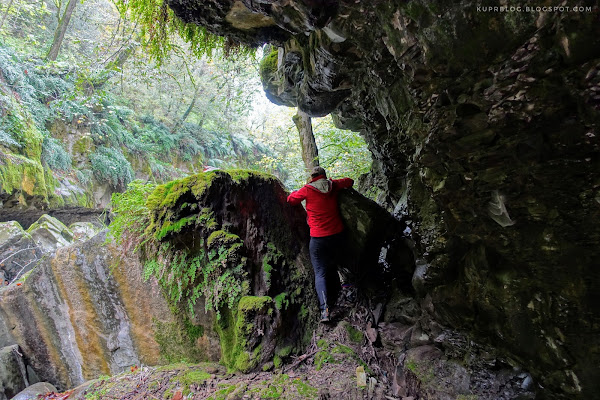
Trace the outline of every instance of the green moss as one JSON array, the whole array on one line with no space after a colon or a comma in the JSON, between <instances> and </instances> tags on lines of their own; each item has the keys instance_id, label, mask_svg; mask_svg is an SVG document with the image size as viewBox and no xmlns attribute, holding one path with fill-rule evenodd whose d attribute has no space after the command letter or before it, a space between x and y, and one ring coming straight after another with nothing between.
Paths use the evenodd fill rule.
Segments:
<instances>
[{"instance_id":1,"label":"green moss","mask_svg":"<svg viewBox=\"0 0 600 400\"><path fill-rule=\"evenodd\" d=\"M303 397L308 399L312 399L317 398L318 393L318 389L310 385L303 381L298 378L298 379L294 380L293 384L298 392L299 395Z\"/></svg>"},{"instance_id":2,"label":"green moss","mask_svg":"<svg viewBox=\"0 0 600 400\"><path fill-rule=\"evenodd\" d=\"M158 344L161 357L168 363L185 362L199 362L205 358L205 354L196 347L197 331L195 331L195 335L190 335L189 330L182 329L181 324L176 322L170 323L162 322L155 319L153 321L154 335L155 339Z\"/></svg>"},{"instance_id":3,"label":"green moss","mask_svg":"<svg viewBox=\"0 0 600 400\"><path fill-rule=\"evenodd\" d=\"M282 363L282 359L277 355L275 355L273 359L273 364L275 368L279 368L280 367Z\"/></svg>"},{"instance_id":4,"label":"green moss","mask_svg":"<svg viewBox=\"0 0 600 400\"><path fill-rule=\"evenodd\" d=\"M188 386L194 383L201 383L211 378L211 374L208 373L202 370L192 370L187 372L180 378L180 382Z\"/></svg>"},{"instance_id":5,"label":"green moss","mask_svg":"<svg viewBox=\"0 0 600 400\"><path fill-rule=\"evenodd\" d=\"M265 284L268 290L270 288L271 274L272 271L275 266L280 266L284 258L282 253L278 251L276 247L273 243L269 242L267 245L267 252L263 258L262 265L262 269L264 274L264 278Z\"/></svg>"},{"instance_id":6,"label":"green moss","mask_svg":"<svg viewBox=\"0 0 600 400\"><path fill-rule=\"evenodd\" d=\"M338 344L333 348L331 352L335 354L335 353L342 354L348 354L354 356L356 356L356 353L349 347L344 345Z\"/></svg>"},{"instance_id":7,"label":"green moss","mask_svg":"<svg viewBox=\"0 0 600 400\"><path fill-rule=\"evenodd\" d=\"M286 346L282 348L277 350L276 353L279 357L283 357L281 358L288 357L291 353L293 348L290 344L290 346Z\"/></svg>"},{"instance_id":8,"label":"green moss","mask_svg":"<svg viewBox=\"0 0 600 400\"><path fill-rule=\"evenodd\" d=\"M407 359L404 364L404 368L408 370L414 374L422 383L427 384L432 383L435 379L434 369L432 363L428 361L422 362L418 362L412 359Z\"/></svg>"},{"instance_id":9,"label":"green moss","mask_svg":"<svg viewBox=\"0 0 600 400\"><path fill-rule=\"evenodd\" d=\"M5 154L0 160L0 189L11 195L16 190L26 193L31 196L38 196L48 202L48 190L46 184L44 170L39 160L33 160L20 155L10 154Z\"/></svg>"},{"instance_id":10,"label":"green moss","mask_svg":"<svg viewBox=\"0 0 600 400\"><path fill-rule=\"evenodd\" d=\"M270 181L276 180L276 177L270 174L258 171L253 170L241 169L231 169L225 171L231 178L234 182L239 183L247 182L250 178L257 178Z\"/></svg>"},{"instance_id":11,"label":"green moss","mask_svg":"<svg viewBox=\"0 0 600 400\"><path fill-rule=\"evenodd\" d=\"M289 305L289 300L287 294L287 292L283 292L278 295L274 298L275 305L278 310L285 310Z\"/></svg>"},{"instance_id":12,"label":"green moss","mask_svg":"<svg viewBox=\"0 0 600 400\"><path fill-rule=\"evenodd\" d=\"M215 321L214 329L219 336L219 341L221 348L221 362L231 370L235 363L234 354L234 350L237 341L235 327L235 323L237 320L237 309L225 309L221 311L221 318Z\"/></svg>"},{"instance_id":13,"label":"green moss","mask_svg":"<svg viewBox=\"0 0 600 400\"><path fill-rule=\"evenodd\" d=\"M204 335L204 326L200 325L194 325L188 318L184 318L184 325L187 335L192 341L196 341L196 340Z\"/></svg>"},{"instance_id":14,"label":"green moss","mask_svg":"<svg viewBox=\"0 0 600 400\"><path fill-rule=\"evenodd\" d=\"M219 386L222 389L217 390L214 395L211 396L206 399L209 400L225 400L228 398L229 394L233 393L238 387L238 385L232 384L226 384L220 383Z\"/></svg>"},{"instance_id":15,"label":"green moss","mask_svg":"<svg viewBox=\"0 0 600 400\"><path fill-rule=\"evenodd\" d=\"M217 230L210 234L207 240L207 246L210 248L215 247L215 245L222 246L230 247L233 245L240 244L241 240L239 236L235 235L223 230Z\"/></svg>"},{"instance_id":16,"label":"green moss","mask_svg":"<svg viewBox=\"0 0 600 400\"><path fill-rule=\"evenodd\" d=\"M362 332L358 330L348 323L345 323L344 326L348 334L349 339L353 342L359 344L363 342L364 336Z\"/></svg>"},{"instance_id":17,"label":"green moss","mask_svg":"<svg viewBox=\"0 0 600 400\"><path fill-rule=\"evenodd\" d=\"M82 136L74 143L72 149L73 153L78 154L87 155L92 153L93 151L93 139L89 136Z\"/></svg>"},{"instance_id":18,"label":"green moss","mask_svg":"<svg viewBox=\"0 0 600 400\"><path fill-rule=\"evenodd\" d=\"M273 47L270 53L265 56L261 61L259 67L259 71L261 78L262 82L268 81L268 77L276 73L278 65L278 49L275 47Z\"/></svg>"},{"instance_id":19,"label":"green moss","mask_svg":"<svg viewBox=\"0 0 600 400\"><path fill-rule=\"evenodd\" d=\"M219 334L221 347L222 361L230 371L236 370L247 372L257 367L263 346L259 345L253 349L248 349L248 338L255 333L253 323L256 312L268 312L269 308L272 303L272 299L267 296L260 297L252 296L245 296L241 298L235 311L229 310L223 310L221 319L216 322L215 327L215 331Z\"/></svg>"},{"instance_id":20,"label":"green moss","mask_svg":"<svg viewBox=\"0 0 600 400\"><path fill-rule=\"evenodd\" d=\"M321 350L315 354L314 361L315 368L318 372L322 368L324 364L329 363L335 363L337 362L333 356L331 355L329 351L325 350Z\"/></svg>"},{"instance_id":21,"label":"green moss","mask_svg":"<svg viewBox=\"0 0 600 400\"><path fill-rule=\"evenodd\" d=\"M149 209L154 211L165 210L174 206L179 199L185 194L190 193L198 200L205 190L215 178L217 175L214 173L200 173L182 179L171 181L163 185L158 186L155 190L148 198L146 205Z\"/></svg>"},{"instance_id":22,"label":"green moss","mask_svg":"<svg viewBox=\"0 0 600 400\"><path fill-rule=\"evenodd\" d=\"M300 312L299 311L299 316L301 319L305 319L308 315L308 309L304 306L306 305L301 305Z\"/></svg>"}]
</instances>

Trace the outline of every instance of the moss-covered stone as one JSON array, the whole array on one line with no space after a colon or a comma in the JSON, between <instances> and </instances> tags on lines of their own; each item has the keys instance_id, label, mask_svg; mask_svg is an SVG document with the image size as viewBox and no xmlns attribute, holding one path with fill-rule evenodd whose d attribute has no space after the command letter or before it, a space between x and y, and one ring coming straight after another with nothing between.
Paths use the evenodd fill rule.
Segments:
<instances>
[{"instance_id":1,"label":"moss-covered stone","mask_svg":"<svg viewBox=\"0 0 600 400\"><path fill-rule=\"evenodd\" d=\"M268 357L260 353L262 349L261 342L265 327L264 317L269 319L273 311L273 300L267 296L243 296L239 302L235 312L229 311L223 312L224 318L217 322L215 329L219 333L224 364L231 370L236 370L247 372L256 368L262 360Z\"/></svg>"},{"instance_id":2,"label":"moss-covered stone","mask_svg":"<svg viewBox=\"0 0 600 400\"><path fill-rule=\"evenodd\" d=\"M44 170L39 160L31 159L20 155L10 154L6 154L0 161L0 190L8 194L12 194L16 191L29 196L37 196L47 203L48 199L48 191L45 179ZM22 197L22 204L26 205L25 197Z\"/></svg>"},{"instance_id":3,"label":"moss-covered stone","mask_svg":"<svg viewBox=\"0 0 600 400\"><path fill-rule=\"evenodd\" d=\"M364 340L364 336L362 332L355 328L347 322L343 324L346 331L350 340L355 343L360 344Z\"/></svg>"},{"instance_id":4,"label":"moss-covered stone","mask_svg":"<svg viewBox=\"0 0 600 400\"><path fill-rule=\"evenodd\" d=\"M279 53L277 47L272 47L270 52L264 56L260 63L259 70L260 75L263 82L268 81L277 70L278 66L278 55Z\"/></svg>"},{"instance_id":5,"label":"moss-covered stone","mask_svg":"<svg viewBox=\"0 0 600 400\"><path fill-rule=\"evenodd\" d=\"M199 362L206 360L206 355L197 347L196 342L199 331L195 330L187 329L178 322L163 322L153 319L154 333L154 337L159 346L160 354L164 361L168 363L187 362Z\"/></svg>"}]
</instances>

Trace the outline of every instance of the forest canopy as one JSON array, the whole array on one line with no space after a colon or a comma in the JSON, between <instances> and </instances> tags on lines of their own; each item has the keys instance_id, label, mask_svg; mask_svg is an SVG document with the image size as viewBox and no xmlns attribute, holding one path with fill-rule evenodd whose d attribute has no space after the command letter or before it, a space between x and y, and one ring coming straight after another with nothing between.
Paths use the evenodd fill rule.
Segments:
<instances>
[{"instance_id":1,"label":"forest canopy","mask_svg":"<svg viewBox=\"0 0 600 400\"><path fill-rule=\"evenodd\" d=\"M27 150L35 135L41 136L40 160L51 192L61 192L65 186L92 187L109 186L111 191L123 191L134 178L156 183L202 171L204 166L257 169L276 174L290 190L302 184L305 178L298 135L292 119L295 110L276 106L268 102L262 90L258 72L262 49L249 49L208 33L204 28L180 21L162 1L56 0L1 0L0 5L0 148L1 154L35 158L35 151ZM356 177L370 170L370 155L359 133L335 129L331 117L313 120L314 133L320 152L320 163L334 175ZM88 196L78 202L92 205L94 199Z\"/></svg>"}]
</instances>

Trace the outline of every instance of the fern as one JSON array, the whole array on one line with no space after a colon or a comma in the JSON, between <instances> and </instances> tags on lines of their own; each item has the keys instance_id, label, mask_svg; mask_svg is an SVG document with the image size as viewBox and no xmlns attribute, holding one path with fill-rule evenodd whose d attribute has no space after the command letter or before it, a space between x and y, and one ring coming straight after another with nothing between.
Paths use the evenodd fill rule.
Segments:
<instances>
[{"instance_id":1,"label":"fern","mask_svg":"<svg viewBox=\"0 0 600 400\"><path fill-rule=\"evenodd\" d=\"M122 244L125 240L130 239L138 242L142 241L144 231L150 220L149 211L146 205L146 200L150 193L155 189L156 185L150 184L146 184L139 180L129 183L128 190L124 193L113 193L111 200L112 211L115 215L115 217L109 226L110 237L114 239L117 244ZM154 264L152 264L151 273L155 274L158 270Z\"/></svg>"},{"instance_id":2,"label":"fern","mask_svg":"<svg viewBox=\"0 0 600 400\"><path fill-rule=\"evenodd\" d=\"M52 170L69 171L71 168L72 161L70 156L63 147L60 141L54 138L45 136L42 145L42 162Z\"/></svg>"},{"instance_id":3,"label":"fern","mask_svg":"<svg viewBox=\"0 0 600 400\"><path fill-rule=\"evenodd\" d=\"M117 148L99 147L96 152L90 155L90 160L94 175L99 182L104 182L109 183L114 189L121 189L126 187L133 179L134 174L131 165L124 156L122 152Z\"/></svg>"},{"instance_id":4,"label":"fern","mask_svg":"<svg viewBox=\"0 0 600 400\"><path fill-rule=\"evenodd\" d=\"M221 50L226 56L232 53L242 55L253 55L255 50L234 42L235 41L211 34L203 27L193 23L187 23L175 16L165 0L115 0L118 9L122 16L132 18L141 28L141 34L144 46L151 57L156 60L159 66L173 52L182 50L176 38L180 38L187 46L192 54L198 58L205 56L212 57L214 50Z\"/></svg>"}]
</instances>

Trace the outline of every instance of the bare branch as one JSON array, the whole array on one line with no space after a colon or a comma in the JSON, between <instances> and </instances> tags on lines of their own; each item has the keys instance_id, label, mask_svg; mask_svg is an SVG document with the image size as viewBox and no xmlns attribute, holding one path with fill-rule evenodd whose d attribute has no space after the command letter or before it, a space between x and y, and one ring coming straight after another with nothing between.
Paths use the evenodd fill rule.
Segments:
<instances>
[{"instance_id":1,"label":"bare branch","mask_svg":"<svg viewBox=\"0 0 600 400\"><path fill-rule=\"evenodd\" d=\"M24 248L10 255L4 259L0 261L0 265L4 264L4 263L12 257L24 251L30 250L34 250L37 248L35 247L26 247L28 248Z\"/></svg>"},{"instance_id":2,"label":"bare branch","mask_svg":"<svg viewBox=\"0 0 600 400\"><path fill-rule=\"evenodd\" d=\"M39 261L39 258L37 258L33 260L29 262L29 263L22 267L20 271L15 275L13 279L9 284L11 284L15 282L19 277L20 275L26 267L35 262Z\"/></svg>"}]
</instances>

